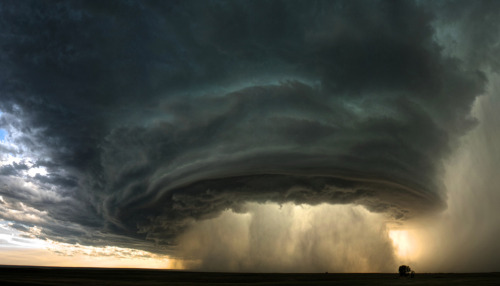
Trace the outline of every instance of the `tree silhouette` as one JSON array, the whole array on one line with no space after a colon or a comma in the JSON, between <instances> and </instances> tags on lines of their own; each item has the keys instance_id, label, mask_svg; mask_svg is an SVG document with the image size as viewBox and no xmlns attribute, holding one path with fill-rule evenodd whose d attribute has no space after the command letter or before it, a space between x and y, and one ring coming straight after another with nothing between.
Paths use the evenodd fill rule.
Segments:
<instances>
[{"instance_id":1,"label":"tree silhouette","mask_svg":"<svg viewBox=\"0 0 500 286\"><path fill-rule=\"evenodd\" d=\"M414 273L409 266L405 265L401 265L400 267L399 265L399 272L400 276L409 276L410 274L414 275Z\"/></svg>"}]
</instances>

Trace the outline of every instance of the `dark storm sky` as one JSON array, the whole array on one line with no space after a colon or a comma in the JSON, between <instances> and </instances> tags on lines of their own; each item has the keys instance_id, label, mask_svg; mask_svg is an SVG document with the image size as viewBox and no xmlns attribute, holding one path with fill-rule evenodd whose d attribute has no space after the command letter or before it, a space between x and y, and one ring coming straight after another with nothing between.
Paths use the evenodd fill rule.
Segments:
<instances>
[{"instance_id":1,"label":"dark storm sky","mask_svg":"<svg viewBox=\"0 0 500 286\"><path fill-rule=\"evenodd\" d=\"M398 221L446 209L446 192L441 181L442 161L453 151L458 139L477 124L470 114L473 101L484 92L488 80L486 68L495 70L499 63L492 60L498 20L494 20L500 2L350 1L1 1L0 8L0 127L8 134L0 147L2 160L12 155L23 159L0 166L1 219L12 222L20 231L36 225L44 229L38 237L88 245L116 245L162 252L170 249L184 229L194 220L216 217L224 209L244 212L245 202L360 204L374 212L387 214ZM451 53L453 42L439 36L438 31L449 31L461 41L457 52ZM28 177L27 170L38 167L45 168L47 173ZM38 220L8 210L38 215Z\"/></svg>"}]
</instances>

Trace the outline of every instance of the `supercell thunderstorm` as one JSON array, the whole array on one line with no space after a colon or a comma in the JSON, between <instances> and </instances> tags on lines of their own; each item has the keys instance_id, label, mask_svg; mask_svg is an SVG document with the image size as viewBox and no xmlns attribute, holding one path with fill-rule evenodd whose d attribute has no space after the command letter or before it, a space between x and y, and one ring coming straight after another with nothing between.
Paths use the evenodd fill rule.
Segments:
<instances>
[{"instance_id":1,"label":"supercell thunderstorm","mask_svg":"<svg viewBox=\"0 0 500 286\"><path fill-rule=\"evenodd\" d=\"M477 124L470 112L474 99L484 92L488 77L472 61L446 51L436 37L438 20L433 7L408 1L271 1L267 2L221 1L141 1L96 3L89 1L9 1L1 3L0 126L8 134L0 149L3 162L0 171L1 219L13 222L19 231L36 225L43 229L37 237L86 245L112 245L175 254L175 246L193 222L215 218L229 210L245 214L248 203L308 204L355 204L399 222L446 209L446 191L442 182L443 162L452 152L460 137ZM30 168L40 168L46 171L33 176L25 175ZM37 213L39 219L35 220L24 214Z\"/></svg>"}]
</instances>

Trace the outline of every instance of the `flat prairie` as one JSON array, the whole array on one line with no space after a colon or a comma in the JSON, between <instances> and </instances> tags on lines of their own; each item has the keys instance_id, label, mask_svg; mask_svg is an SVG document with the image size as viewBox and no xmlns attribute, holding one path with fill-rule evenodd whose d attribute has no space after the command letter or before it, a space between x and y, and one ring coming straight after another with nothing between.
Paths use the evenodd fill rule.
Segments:
<instances>
[{"instance_id":1,"label":"flat prairie","mask_svg":"<svg viewBox=\"0 0 500 286\"><path fill-rule=\"evenodd\" d=\"M165 270L110 268L85 268L51 267L11 266L0 266L0 285L227 285L321 285L403 285L500 285L500 273L417 273L414 278L399 277L396 273L266 273L238 273L200 272Z\"/></svg>"}]
</instances>

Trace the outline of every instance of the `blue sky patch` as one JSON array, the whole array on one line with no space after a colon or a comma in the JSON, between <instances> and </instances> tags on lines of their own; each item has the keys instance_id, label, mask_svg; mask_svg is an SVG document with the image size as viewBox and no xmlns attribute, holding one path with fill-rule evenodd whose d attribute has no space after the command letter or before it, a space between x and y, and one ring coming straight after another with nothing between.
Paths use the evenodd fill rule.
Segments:
<instances>
[{"instance_id":1,"label":"blue sky patch","mask_svg":"<svg viewBox=\"0 0 500 286\"><path fill-rule=\"evenodd\" d=\"M0 141L4 141L5 139L6 134L7 136L7 131L3 129L0 129Z\"/></svg>"}]
</instances>

